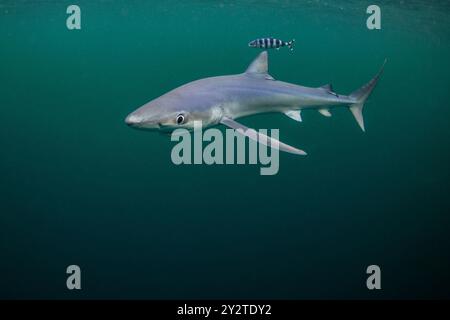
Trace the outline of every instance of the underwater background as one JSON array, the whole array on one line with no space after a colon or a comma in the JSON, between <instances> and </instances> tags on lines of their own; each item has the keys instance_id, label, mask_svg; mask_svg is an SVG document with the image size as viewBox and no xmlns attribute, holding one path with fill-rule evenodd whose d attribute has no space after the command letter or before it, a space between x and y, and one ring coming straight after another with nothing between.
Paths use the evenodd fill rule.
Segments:
<instances>
[{"instance_id":1,"label":"underwater background","mask_svg":"<svg viewBox=\"0 0 450 320\"><path fill-rule=\"evenodd\" d=\"M37 1L0 1L0 298L93 298L158 299L251 298L255 299L450 298L450 197L449 193L450 133L450 2L444 1ZM363 109L367 132L363 133L347 108L334 109L332 118L325 118L315 111L304 111L302 124L278 113L243 118L240 122L254 128L280 128L280 140L309 152L306 158L280 152L280 171L275 176L260 176L260 165L174 165L169 156L174 143L165 135L131 129L123 123L126 115L146 102L186 82L210 76L241 73L261 50L247 47L249 40L269 36L287 40L296 39L295 50L269 50L269 72L276 79L312 87L332 83L337 93L348 94L371 79L387 57L385 73ZM73 263L82 269L82 291L66 289L66 268ZM380 265L382 291L366 289L366 267L373 264ZM66 8L72 3L81 6L81 30L66 29ZM381 6L381 30L368 30L366 8L373 3Z\"/></svg>"}]
</instances>

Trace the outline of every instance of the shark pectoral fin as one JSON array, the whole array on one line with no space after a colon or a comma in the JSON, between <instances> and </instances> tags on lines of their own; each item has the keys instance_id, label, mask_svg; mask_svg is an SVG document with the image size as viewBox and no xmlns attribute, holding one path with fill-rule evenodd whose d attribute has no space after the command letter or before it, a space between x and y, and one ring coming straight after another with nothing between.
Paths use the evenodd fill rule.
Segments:
<instances>
[{"instance_id":1,"label":"shark pectoral fin","mask_svg":"<svg viewBox=\"0 0 450 320\"><path fill-rule=\"evenodd\" d=\"M320 109L318 111L324 116L329 117L333 116L332 115L329 110L330 109Z\"/></svg>"},{"instance_id":2,"label":"shark pectoral fin","mask_svg":"<svg viewBox=\"0 0 450 320\"><path fill-rule=\"evenodd\" d=\"M301 113L301 111L299 110L293 110L295 111L290 111L284 112L285 115L296 121L301 122L302 122Z\"/></svg>"},{"instance_id":3,"label":"shark pectoral fin","mask_svg":"<svg viewBox=\"0 0 450 320\"><path fill-rule=\"evenodd\" d=\"M264 145L286 152L299 155L306 155L308 154L304 151L288 145L275 139L256 131L256 130L247 127L229 118L225 117L219 122L237 131L247 137Z\"/></svg>"}]
</instances>

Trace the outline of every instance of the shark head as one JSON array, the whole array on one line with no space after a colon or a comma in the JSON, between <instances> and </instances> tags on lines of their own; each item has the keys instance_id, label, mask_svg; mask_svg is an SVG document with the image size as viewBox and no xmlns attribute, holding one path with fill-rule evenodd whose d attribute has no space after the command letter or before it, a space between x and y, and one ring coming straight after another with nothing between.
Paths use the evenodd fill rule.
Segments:
<instances>
[{"instance_id":1,"label":"shark head","mask_svg":"<svg viewBox=\"0 0 450 320\"><path fill-rule=\"evenodd\" d=\"M236 93L228 94L221 89L228 87L236 87L235 83L249 78L257 80L264 79L274 79L267 73L268 65L267 51L264 51L253 61L247 69L244 74L206 78L194 81L177 88L149 102L137 109L126 117L125 123L131 127L139 129L154 130L165 132L170 132L182 128L190 130L194 129L197 123L201 122L202 127L206 127L218 124L224 116L227 108L235 109L239 106L239 102L236 102Z\"/></svg>"},{"instance_id":2,"label":"shark head","mask_svg":"<svg viewBox=\"0 0 450 320\"><path fill-rule=\"evenodd\" d=\"M165 102L163 98L161 97L146 104L129 114L125 119L125 123L131 127L138 129L169 131L172 128L185 126L189 122L190 114L183 109L185 108L177 108L172 104Z\"/></svg>"},{"instance_id":3,"label":"shark head","mask_svg":"<svg viewBox=\"0 0 450 320\"><path fill-rule=\"evenodd\" d=\"M138 129L151 130L165 132L169 133L177 129L184 128L190 130L194 129L194 122L201 122L203 127L217 124L220 120L222 112L220 106L215 104L209 97L210 93L203 92L201 88L195 86L195 82L191 85L186 85L173 90L149 102L128 115L125 119L125 123L131 127Z\"/></svg>"}]
</instances>

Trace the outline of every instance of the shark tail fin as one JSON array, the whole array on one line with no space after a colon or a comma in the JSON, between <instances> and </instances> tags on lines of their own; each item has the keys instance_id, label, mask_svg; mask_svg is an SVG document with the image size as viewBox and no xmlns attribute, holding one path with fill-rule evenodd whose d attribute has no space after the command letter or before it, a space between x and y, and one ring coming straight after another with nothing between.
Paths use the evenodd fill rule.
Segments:
<instances>
[{"instance_id":1,"label":"shark tail fin","mask_svg":"<svg viewBox=\"0 0 450 320\"><path fill-rule=\"evenodd\" d=\"M365 131L364 122L362 111L366 100L368 98L375 87L379 79L382 74L387 60L385 60L379 72L366 84L360 88L350 94L350 98L352 98L356 101L352 105L351 103L349 108L362 130Z\"/></svg>"}]
</instances>

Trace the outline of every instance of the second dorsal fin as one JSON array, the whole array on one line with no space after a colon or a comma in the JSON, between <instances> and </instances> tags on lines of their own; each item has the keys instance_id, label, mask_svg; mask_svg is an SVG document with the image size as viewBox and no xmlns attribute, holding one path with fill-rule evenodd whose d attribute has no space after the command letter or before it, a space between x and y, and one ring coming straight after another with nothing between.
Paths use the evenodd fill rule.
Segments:
<instances>
[{"instance_id":1,"label":"second dorsal fin","mask_svg":"<svg viewBox=\"0 0 450 320\"><path fill-rule=\"evenodd\" d=\"M338 97L338 94L335 93L331 84L326 84L320 87L320 88L324 89L326 92L335 96Z\"/></svg>"}]
</instances>

